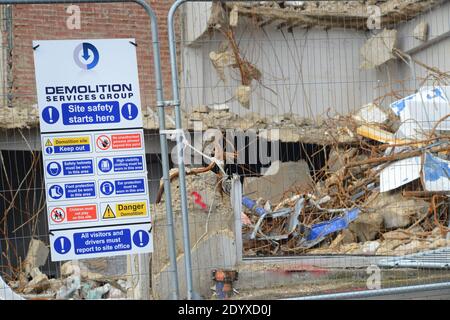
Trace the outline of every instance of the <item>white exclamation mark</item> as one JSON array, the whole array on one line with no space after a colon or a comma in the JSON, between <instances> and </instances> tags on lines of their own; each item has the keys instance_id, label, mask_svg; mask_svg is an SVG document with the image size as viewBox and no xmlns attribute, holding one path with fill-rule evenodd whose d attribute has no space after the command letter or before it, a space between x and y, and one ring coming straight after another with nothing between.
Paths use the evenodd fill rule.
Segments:
<instances>
[{"instance_id":1,"label":"white exclamation mark","mask_svg":"<svg viewBox=\"0 0 450 320\"><path fill-rule=\"evenodd\" d=\"M61 248L61 253L65 253L64 244L64 238L60 238Z\"/></svg>"},{"instance_id":2,"label":"white exclamation mark","mask_svg":"<svg viewBox=\"0 0 450 320\"><path fill-rule=\"evenodd\" d=\"M131 104L128 104L127 107L128 107L129 119L132 119L132 111Z\"/></svg>"},{"instance_id":3,"label":"white exclamation mark","mask_svg":"<svg viewBox=\"0 0 450 320\"><path fill-rule=\"evenodd\" d=\"M139 231L140 246L142 247L143 245L143 238L142 240L143 236L142 231Z\"/></svg>"},{"instance_id":4,"label":"white exclamation mark","mask_svg":"<svg viewBox=\"0 0 450 320\"><path fill-rule=\"evenodd\" d=\"M49 118L49 122L52 123L53 123L53 119L52 114L53 108L49 107L51 108L48 108Z\"/></svg>"}]
</instances>

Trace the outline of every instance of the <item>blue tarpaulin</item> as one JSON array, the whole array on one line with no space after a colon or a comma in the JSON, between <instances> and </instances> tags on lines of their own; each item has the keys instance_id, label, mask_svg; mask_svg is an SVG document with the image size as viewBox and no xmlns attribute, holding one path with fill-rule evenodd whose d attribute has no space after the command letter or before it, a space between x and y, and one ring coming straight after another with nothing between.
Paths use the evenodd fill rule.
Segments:
<instances>
[{"instance_id":1,"label":"blue tarpaulin","mask_svg":"<svg viewBox=\"0 0 450 320\"><path fill-rule=\"evenodd\" d=\"M307 237L307 241L313 241L326 236L332 233L348 228L349 224L357 218L361 209L355 208L350 210L349 210L341 217L337 217L329 221L323 222L312 226L310 234Z\"/></svg>"}]
</instances>

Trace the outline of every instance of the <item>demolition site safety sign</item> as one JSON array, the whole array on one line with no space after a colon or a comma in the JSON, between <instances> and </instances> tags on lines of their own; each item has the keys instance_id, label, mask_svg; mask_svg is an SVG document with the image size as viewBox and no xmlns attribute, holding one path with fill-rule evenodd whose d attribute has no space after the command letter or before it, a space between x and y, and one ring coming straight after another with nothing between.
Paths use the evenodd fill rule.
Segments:
<instances>
[{"instance_id":1,"label":"demolition site safety sign","mask_svg":"<svg viewBox=\"0 0 450 320\"><path fill-rule=\"evenodd\" d=\"M153 247L147 174L135 41L131 39L99 39L93 40L77 40L33 41L37 94L39 110L49 230L52 261L59 261L153 252Z\"/></svg>"}]
</instances>

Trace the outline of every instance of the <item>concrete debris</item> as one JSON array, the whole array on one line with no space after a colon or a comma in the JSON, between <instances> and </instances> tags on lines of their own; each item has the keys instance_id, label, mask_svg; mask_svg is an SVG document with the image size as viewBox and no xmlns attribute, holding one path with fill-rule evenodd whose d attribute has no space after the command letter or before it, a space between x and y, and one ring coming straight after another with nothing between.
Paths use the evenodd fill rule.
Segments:
<instances>
[{"instance_id":1,"label":"concrete debris","mask_svg":"<svg viewBox=\"0 0 450 320\"><path fill-rule=\"evenodd\" d=\"M43 299L121 299L126 298L127 282L123 279L118 278L116 274L125 274L120 270L122 267L120 261L114 256L114 267L106 261L110 258L73 261L65 262L60 269L60 274L61 278L50 278L45 274L41 272L39 268L35 267L30 270L27 277L23 271L18 281L11 281L11 284L17 292L21 293L27 298L34 299L36 298ZM11 297L8 287L5 287L3 291ZM0 301L2 298L2 284L0 280ZM21 297L16 295L14 299ZM111 273L116 275L111 277ZM13 299L8 297L5 299Z\"/></svg>"},{"instance_id":2,"label":"concrete debris","mask_svg":"<svg viewBox=\"0 0 450 320\"><path fill-rule=\"evenodd\" d=\"M372 103L371 103L364 106L354 115L353 114L353 118L359 122L370 124L372 123L381 124L385 124L389 119L388 114L376 105Z\"/></svg>"},{"instance_id":3,"label":"concrete debris","mask_svg":"<svg viewBox=\"0 0 450 320\"><path fill-rule=\"evenodd\" d=\"M369 241L364 243L363 243L361 247L361 254L370 255L374 255L380 246L380 242L378 241Z\"/></svg>"},{"instance_id":4,"label":"concrete debris","mask_svg":"<svg viewBox=\"0 0 450 320\"><path fill-rule=\"evenodd\" d=\"M349 230L355 235L359 242L363 242L370 241L376 239L379 235L382 228L383 222L383 218L381 214L377 213L367 213L359 216L357 220L356 220L349 226Z\"/></svg>"},{"instance_id":5,"label":"concrete debris","mask_svg":"<svg viewBox=\"0 0 450 320\"><path fill-rule=\"evenodd\" d=\"M374 201L367 207L379 213L383 218L384 228L388 230L407 227L414 221L423 217L427 213L429 206L427 202L421 199L404 198L400 193L383 193L378 195Z\"/></svg>"},{"instance_id":6,"label":"concrete debris","mask_svg":"<svg viewBox=\"0 0 450 320\"><path fill-rule=\"evenodd\" d=\"M36 294L41 293L45 291L51 287L51 285L47 275L43 274L38 268L33 268L30 272L32 279L27 285L24 289L23 292L25 294L38 293Z\"/></svg>"},{"instance_id":7,"label":"concrete debris","mask_svg":"<svg viewBox=\"0 0 450 320\"><path fill-rule=\"evenodd\" d=\"M419 23L414 29L413 34L414 38L421 41L427 41L428 39L428 35L429 27L428 23L424 22Z\"/></svg>"},{"instance_id":8,"label":"concrete debris","mask_svg":"<svg viewBox=\"0 0 450 320\"><path fill-rule=\"evenodd\" d=\"M236 27L238 24L239 14L238 7L236 6L234 6L230 13L229 24L232 27Z\"/></svg>"},{"instance_id":9,"label":"concrete debris","mask_svg":"<svg viewBox=\"0 0 450 320\"><path fill-rule=\"evenodd\" d=\"M231 109L230 108L228 105L224 104L213 104L215 105L211 105L209 108L212 110L220 112L227 112Z\"/></svg>"},{"instance_id":10,"label":"concrete debris","mask_svg":"<svg viewBox=\"0 0 450 320\"><path fill-rule=\"evenodd\" d=\"M85 282L81 287L81 295L84 299L89 300L99 300L105 297L108 292L109 292L111 288L111 284L107 284L95 288L95 282Z\"/></svg>"},{"instance_id":11,"label":"concrete debris","mask_svg":"<svg viewBox=\"0 0 450 320\"><path fill-rule=\"evenodd\" d=\"M393 51L396 44L397 30L389 30L385 29L382 32L371 38L365 43L360 52L363 60L361 67L363 69L371 69L379 66L390 60L395 58Z\"/></svg>"},{"instance_id":12,"label":"concrete debris","mask_svg":"<svg viewBox=\"0 0 450 320\"><path fill-rule=\"evenodd\" d=\"M250 107L251 92L251 88L250 86L242 85L236 89L236 98L241 105L242 106L245 108L249 109Z\"/></svg>"},{"instance_id":13,"label":"concrete debris","mask_svg":"<svg viewBox=\"0 0 450 320\"><path fill-rule=\"evenodd\" d=\"M29 275L32 269L40 267L44 265L47 261L48 256L49 252L49 249L47 245L41 241L37 239L31 239L28 249L27 255L23 263L24 270L26 275Z\"/></svg>"},{"instance_id":14,"label":"concrete debris","mask_svg":"<svg viewBox=\"0 0 450 320\"><path fill-rule=\"evenodd\" d=\"M252 198L262 198L270 201L274 203L279 203L282 199L294 194L299 191L307 191L312 189L312 181L309 167L305 161L293 162L283 162L276 161L267 169L262 177L245 179L243 189L245 194L252 194Z\"/></svg>"},{"instance_id":15,"label":"concrete debris","mask_svg":"<svg viewBox=\"0 0 450 320\"><path fill-rule=\"evenodd\" d=\"M79 295L77 291L81 288L81 279L79 275L77 274L73 274L68 277L64 280L63 284L57 292L56 295L56 299L69 299L77 297L79 297Z\"/></svg>"},{"instance_id":16,"label":"concrete debris","mask_svg":"<svg viewBox=\"0 0 450 320\"><path fill-rule=\"evenodd\" d=\"M111 286L107 294L107 299L116 300L120 300L126 298L126 294L121 290L112 286Z\"/></svg>"},{"instance_id":17,"label":"concrete debris","mask_svg":"<svg viewBox=\"0 0 450 320\"><path fill-rule=\"evenodd\" d=\"M450 188L450 159L448 155L450 144L441 134L446 132L445 118L435 122L431 133L426 140L415 140L411 137L399 139L394 132L399 129L390 113L377 106L368 104L355 115L346 118L346 128L359 139L359 143L335 143L328 146L326 160L312 178L309 174L310 166L302 160L295 162L275 162L258 177L244 177L242 202L246 221L242 225L243 230L244 252L253 255L281 255L297 253L349 253L369 255L398 255L445 246L449 221L447 199ZM446 99L447 87L423 87L415 94L390 104L393 113L400 118L411 103L421 100L429 101L428 110L439 104L441 99ZM299 214L292 214L301 199L302 205ZM287 232L286 225L294 226L294 231ZM282 123L284 119L279 117L273 120ZM440 127L444 130L434 130Z\"/></svg>"},{"instance_id":18,"label":"concrete debris","mask_svg":"<svg viewBox=\"0 0 450 320\"><path fill-rule=\"evenodd\" d=\"M266 1L234 2L225 5L228 10L232 10L236 5L240 15L248 17L261 23L291 26L299 26L305 28L348 28L360 30L369 30L371 26L367 23L372 14L368 6L376 4L379 8L383 15L379 25L382 27L396 25L402 22L412 19L421 13L440 4L444 0L414 0L406 1L400 0L378 1L371 0L369 1ZM215 18L212 26L219 22L224 23L223 18L219 19ZM212 8L212 15L216 12Z\"/></svg>"},{"instance_id":19,"label":"concrete debris","mask_svg":"<svg viewBox=\"0 0 450 320\"><path fill-rule=\"evenodd\" d=\"M212 51L209 55L211 61L215 69L218 74L220 79L225 83L227 83L227 79L225 75L225 69L232 66L236 64L236 62L235 57L233 53L228 51L222 52L216 52Z\"/></svg>"}]
</instances>

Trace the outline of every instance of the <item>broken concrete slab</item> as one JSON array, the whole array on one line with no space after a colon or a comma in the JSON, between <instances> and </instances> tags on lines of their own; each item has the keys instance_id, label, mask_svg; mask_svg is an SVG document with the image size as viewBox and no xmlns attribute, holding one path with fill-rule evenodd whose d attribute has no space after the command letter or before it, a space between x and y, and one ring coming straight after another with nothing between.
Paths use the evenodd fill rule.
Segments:
<instances>
[{"instance_id":1,"label":"broken concrete slab","mask_svg":"<svg viewBox=\"0 0 450 320\"><path fill-rule=\"evenodd\" d=\"M48 246L40 240L36 239L31 239L28 249L27 255L23 263L25 273L28 275L33 268L44 266L47 261L49 250Z\"/></svg>"},{"instance_id":2,"label":"broken concrete slab","mask_svg":"<svg viewBox=\"0 0 450 320\"><path fill-rule=\"evenodd\" d=\"M348 162L351 159L355 156L358 150L355 148L345 149L341 147L336 147L338 148L333 148L330 152L327 163L329 172L334 173L342 169Z\"/></svg>"},{"instance_id":3,"label":"broken concrete slab","mask_svg":"<svg viewBox=\"0 0 450 320\"><path fill-rule=\"evenodd\" d=\"M374 255L380 246L380 241L368 241L363 243L359 251L354 253L356 253L366 255Z\"/></svg>"},{"instance_id":4,"label":"broken concrete slab","mask_svg":"<svg viewBox=\"0 0 450 320\"><path fill-rule=\"evenodd\" d=\"M368 40L363 46L360 51L363 61L361 65L361 69L372 69L381 65L394 58L393 50L395 47L397 39L397 30L390 30L386 29L381 32Z\"/></svg>"},{"instance_id":5,"label":"broken concrete slab","mask_svg":"<svg viewBox=\"0 0 450 320\"><path fill-rule=\"evenodd\" d=\"M369 103L361 108L357 113L353 115L353 118L359 122L364 123L373 124L371 123L380 124L385 124L389 119L388 114L376 105L373 103Z\"/></svg>"},{"instance_id":6,"label":"broken concrete slab","mask_svg":"<svg viewBox=\"0 0 450 320\"><path fill-rule=\"evenodd\" d=\"M249 109L250 107L251 92L251 88L250 86L240 85L236 90L235 96L238 101L244 108Z\"/></svg>"},{"instance_id":7,"label":"broken concrete slab","mask_svg":"<svg viewBox=\"0 0 450 320\"><path fill-rule=\"evenodd\" d=\"M420 23L414 28L413 33L414 38L415 38L421 41L427 41L428 37L429 26L427 22L423 21Z\"/></svg>"},{"instance_id":8,"label":"broken concrete slab","mask_svg":"<svg viewBox=\"0 0 450 320\"><path fill-rule=\"evenodd\" d=\"M23 292L25 294L38 293L36 294L41 293L50 288L50 282L47 276L48 275L43 274L38 268L33 268L30 272L32 279L27 285L24 289Z\"/></svg>"},{"instance_id":9,"label":"broken concrete slab","mask_svg":"<svg viewBox=\"0 0 450 320\"><path fill-rule=\"evenodd\" d=\"M252 194L253 199L262 198L269 201L274 204L280 202L281 200L297 193L301 190L306 191L311 190L312 186L312 181L308 164L303 160L296 162L284 162L276 161L270 166L262 177L252 178L245 178L243 188L244 194Z\"/></svg>"},{"instance_id":10,"label":"broken concrete slab","mask_svg":"<svg viewBox=\"0 0 450 320\"><path fill-rule=\"evenodd\" d=\"M429 248L429 244L427 241L413 240L411 242L404 244L401 245L397 247L392 252L396 255L406 255L414 253L421 251L426 250Z\"/></svg>"},{"instance_id":11,"label":"broken concrete slab","mask_svg":"<svg viewBox=\"0 0 450 320\"><path fill-rule=\"evenodd\" d=\"M392 255L394 250L398 247L407 243L410 240L405 240L393 239L391 240L387 240L382 242L376 252L377 255Z\"/></svg>"},{"instance_id":12,"label":"broken concrete slab","mask_svg":"<svg viewBox=\"0 0 450 320\"><path fill-rule=\"evenodd\" d=\"M229 51L221 52L216 52L212 51L211 53L210 51L209 57L220 79L225 83L227 83L227 78L225 74L225 69L236 64L236 60L234 55L233 53Z\"/></svg>"},{"instance_id":13,"label":"broken concrete slab","mask_svg":"<svg viewBox=\"0 0 450 320\"><path fill-rule=\"evenodd\" d=\"M383 219L384 228L389 230L407 227L412 223L414 219L418 219L427 213L429 207L429 203L421 199L404 198L401 193L380 193L369 205L370 210L376 211Z\"/></svg>"}]
</instances>

